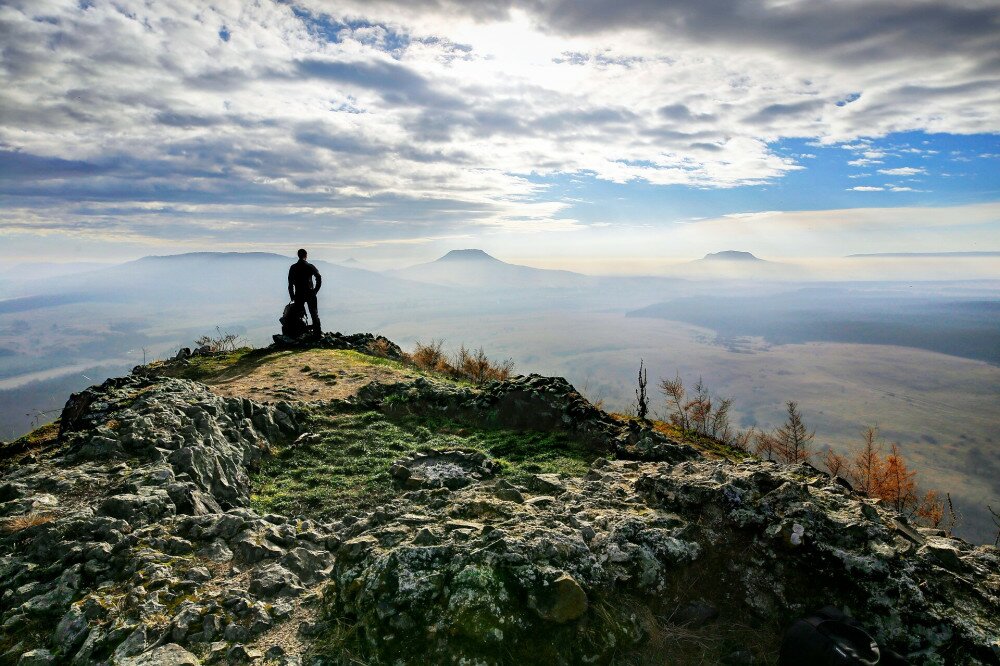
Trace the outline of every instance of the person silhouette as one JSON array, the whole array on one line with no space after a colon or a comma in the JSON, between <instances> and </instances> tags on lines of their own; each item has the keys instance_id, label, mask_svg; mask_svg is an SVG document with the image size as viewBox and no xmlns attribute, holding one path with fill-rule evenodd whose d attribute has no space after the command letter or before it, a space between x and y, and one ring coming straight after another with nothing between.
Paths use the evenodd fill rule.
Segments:
<instances>
[{"instance_id":1,"label":"person silhouette","mask_svg":"<svg viewBox=\"0 0 1000 666\"><path fill-rule=\"evenodd\" d=\"M299 249L297 253L299 260L289 268L288 277L288 291L290 299L296 304L308 306L313 332L317 335L321 335L321 326L318 314L317 295L321 288L322 278L316 267L307 261L307 250ZM315 277L315 284L312 283Z\"/></svg>"}]
</instances>

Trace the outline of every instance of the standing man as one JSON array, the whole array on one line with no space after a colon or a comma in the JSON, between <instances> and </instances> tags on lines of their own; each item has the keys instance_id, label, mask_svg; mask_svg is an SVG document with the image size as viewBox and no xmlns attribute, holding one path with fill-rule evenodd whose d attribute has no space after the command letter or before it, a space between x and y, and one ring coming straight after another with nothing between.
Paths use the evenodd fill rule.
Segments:
<instances>
[{"instance_id":1,"label":"standing man","mask_svg":"<svg viewBox=\"0 0 1000 666\"><path fill-rule=\"evenodd\" d=\"M306 261L307 253L306 249L299 249L297 253L299 260L290 267L288 275L288 291L291 300L298 304L304 304L308 306L313 330L317 336L321 334L321 329L317 305L317 294L321 288L322 278L316 267ZM315 285L312 284L315 277Z\"/></svg>"}]
</instances>

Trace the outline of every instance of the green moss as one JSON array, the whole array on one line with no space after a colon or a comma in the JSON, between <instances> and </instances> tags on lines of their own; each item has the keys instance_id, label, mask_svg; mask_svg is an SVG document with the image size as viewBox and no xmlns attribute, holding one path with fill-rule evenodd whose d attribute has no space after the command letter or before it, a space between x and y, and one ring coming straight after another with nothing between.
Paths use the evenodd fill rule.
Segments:
<instances>
[{"instance_id":1,"label":"green moss","mask_svg":"<svg viewBox=\"0 0 1000 666\"><path fill-rule=\"evenodd\" d=\"M37 456L45 456L53 453L61 447L58 438L61 420L57 419L53 422L39 427L14 441L0 444L0 469L14 464L24 456L30 453Z\"/></svg>"},{"instance_id":2,"label":"green moss","mask_svg":"<svg viewBox=\"0 0 1000 666\"><path fill-rule=\"evenodd\" d=\"M255 349L247 347L230 352L193 356L184 362L169 361L150 365L151 370L162 375L200 381L237 376L248 372L257 367L282 356L288 355L293 352L271 352L266 349Z\"/></svg>"},{"instance_id":3,"label":"green moss","mask_svg":"<svg viewBox=\"0 0 1000 666\"><path fill-rule=\"evenodd\" d=\"M308 413L306 429L320 435L320 440L307 445L280 449L264 461L253 480L253 505L258 511L328 517L369 508L384 502L399 491L393 486L389 470L394 461L414 451L450 448L484 451L497 459L505 476L516 483L535 473L564 473L581 476L600 453L566 433L525 431L472 426L441 417L421 417L412 415L393 417L374 411L355 413L316 411Z\"/></svg>"}]
</instances>

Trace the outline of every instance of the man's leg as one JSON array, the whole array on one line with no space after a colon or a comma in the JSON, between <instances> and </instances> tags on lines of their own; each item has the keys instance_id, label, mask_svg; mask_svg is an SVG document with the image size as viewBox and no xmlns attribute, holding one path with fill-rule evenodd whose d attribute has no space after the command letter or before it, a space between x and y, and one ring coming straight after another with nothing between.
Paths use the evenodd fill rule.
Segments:
<instances>
[{"instance_id":1,"label":"man's leg","mask_svg":"<svg viewBox=\"0 0 1000 666\"><path fill-rule=\"evenodd\" d=\"M318 314L318 307L317 298L315 293L307 298L306 302L308 306L313 329L313 330L317 335L321 334L321 326Z\"/></svg>"}]
</instances>

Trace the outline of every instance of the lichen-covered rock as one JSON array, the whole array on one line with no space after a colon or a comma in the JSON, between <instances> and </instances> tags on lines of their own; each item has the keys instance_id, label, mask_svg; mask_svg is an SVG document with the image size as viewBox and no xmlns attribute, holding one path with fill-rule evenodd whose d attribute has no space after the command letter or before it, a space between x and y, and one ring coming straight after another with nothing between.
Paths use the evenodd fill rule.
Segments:
<instances>
[{"instance_id":1,"label":"lichen-covered rock","mask_svg":"<svg viewBox=\"0 0 1000 666\"><path fill-rule=\"evenodd\" d=\"M445 487L451 489L461 488L474 482L493 477L499 470L499 464L482 453L475 451L443 450L433 450L417 453L395 462L389 472L398 484L407 489Z\"/></svg>"},{"instance_id":2,"label":"lichen-covered rock","mask_svg":"<svg viewBox=\"0 0 1000 666\"><path fill-rule=\"evenodd\" d=\"M757 461L740 463L701 460L670 464L600 461L585 478L545 478L528 485L557 493L555 497L526 489L524 503L500 499L495 482L473 484L441 497L424 490L407 493L394 520L366 526L339 550L325 601L326 614L336 623L355 623L358 648L380 663L509 663L608 663L616 655L641 650L649 631L629 609L637 603L682 625L751 622L778 642L782 626L825 604L847 609L881 641L916 663L992 663L992 647L1000 634L1000 578L995 548L973 548L943 536L935 547L913 543L885 510L808 469ZM408 515L430 516L433 522L406 520ZM958 562L969 577L953 575Z\"/></svg>"},{"instance_id":3,"label":"lichen-covered rock","mask_svg":"<svg viewBox=\"0 0 1000 666\"><path fill-rule=\"evenodd\" d=\"M773 660L782 630L792 620L820 606L837 605L858 619L881 642L916 664L997 664L1000 647L1000 553L991 546L974 547L938 531L918 528L811 467L702 459L692 447L663 436L641 422L615 419L589 405L565 380L532 375L472 388L426 379L384 386L375 382L330 409L370 409L462 419L513 429L556 430L601 454L584 476L539 473L507 478L494 460L478 451L438 450L407 456L378 478L393 499L371 511L349 511L333 522L259 513L251 507L251 472L269 451L295 440L306 417L287 404L268 406L214 394L204 385L145 373L106 382L72 397L63 413L59 440L5 468L0 483L0 516L11 529L0 530L0 664L143 664L252 663L266 657L278 663L492 664L659 663L677 647L669 638L698 631L701 663L741 663ZM329 344L349 349L388 348L373 336L328 336ZM299 447L327 446L325 436L312 436ZM740 626L751 628L753 642L729 631Z\"/></svg>"},{"instance_id":4,"label":"lichen-covered rock","mask_svg":"<svg viewBox=\"0 0 1000 666\"><path fill-rule=\"evenodd\" d=\"M603 446L618 457L645 460L679 461L698 457L697 451L691 446L665 436L643 422L616 420L587 401L563 378L542 376L533 374L500 381L491 381L476 389L420 378L411 381L388 384L372 383L361 389L355 399L358 404L381 409L441 413L482 423L519 429L542 430L563 430L577 433Z\"/></svg>"},{"instance_id":5,"label":"lichen-covered rock","mask_svg":"<svg viewBox=\"0 0 1000 666\"><path fill-rule=\"evenodd\" d=\"M126 659L120 662L124 666L200 666L201 662L197 657L177 644L171 643L155 648L138 656Z\"/></svg>"},{"instance_id":6,"label":"lichen-covered rock","mask_svg":"<svg viewBox=\"0 0 1000 666\"><path fill-rule=\"evenodd\" d=\"M44 660L50 652L58 663L98 664L113 656L117 663L197 663L186 649L221 634L223 621L250 636L273 625L273 614L262 612L263 602L252 593L245 613L224 609L212 595L235 584L245 590L248 582L238 567L220 569L217 563L234 561L234 550L246 560L283 557L290 549L298 554L291 562L302 567L327 561L321 556L310 557L316 541L330 538L326 528L312 524L307 538L301 538L295 522L283 517L261 517L246 508L250 498L250 471L271 447L297 436L296 415L287 405L265 406L247 400L219 397L202 384L176 379L132 376L106 382L72 397L66 406L59 441L46 460L26 460L5 472L0 513L37 516L16 531L0 531L1 639L19 634L31 659ZM265 575L255 582L254 591L270 597L298 597L304 590L298 575L280 567L283 573L272 586ZM312 585L323 577L322 567L307 577Z\"/></svg>"}]
</instances>

